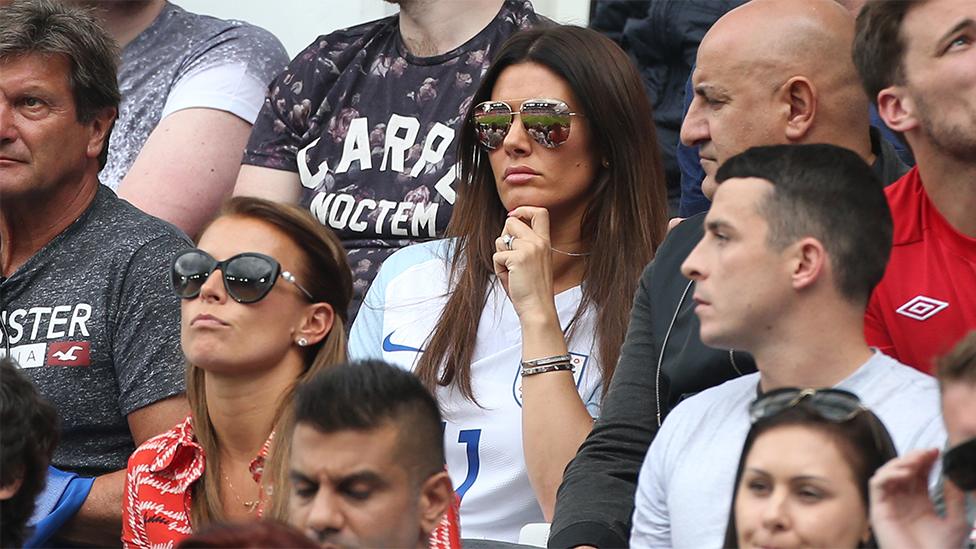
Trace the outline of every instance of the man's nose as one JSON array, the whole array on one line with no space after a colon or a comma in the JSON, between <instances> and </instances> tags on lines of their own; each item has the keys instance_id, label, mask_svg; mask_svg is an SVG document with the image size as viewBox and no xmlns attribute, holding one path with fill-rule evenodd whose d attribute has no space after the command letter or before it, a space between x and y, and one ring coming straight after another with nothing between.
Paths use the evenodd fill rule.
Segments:
<instances>
[{"instance_id":1,"label":"man's nose","mask_svg":"<svg viewBox=\"0 0 976 549\"><path fill-rule=\"evenodd\" d=\"M312 503L306 522L306 529L313 533L317 540L323 541L330 535L341 531L345 525L345 518L336 495L320 489Z\"/></svg>"},{"instance_id":2,"label":"man's nose","mask_svg":"<svg viewBox=\"0 0 976 549\"><path fill-rule=\"evenodd\" d=\"M701 98L697 96L693 100L686 115L682 123L679 136L682 144L690 147L698 145L710 139L709 129L701 108Z\"/></svg>"}]
</instances>

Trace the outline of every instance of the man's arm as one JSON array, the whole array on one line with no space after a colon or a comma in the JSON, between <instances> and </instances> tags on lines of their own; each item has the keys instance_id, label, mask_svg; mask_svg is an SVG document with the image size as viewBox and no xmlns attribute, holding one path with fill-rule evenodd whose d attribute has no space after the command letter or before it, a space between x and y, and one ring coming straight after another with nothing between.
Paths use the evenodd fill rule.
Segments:
<instances>
[{"instance_id":1,"label":"man's arm","mask_svg":"<svg viewBox=\"0 0 976 549\"><path fill-rule=\"evenodd\" d=\"M251 124L227 111L205 108L188 108L167 115L152 132L119 188L119 195L147 213L171 222L191 236L196 236L207 222L214 216L223 200L230 195L233 189L241 155L251 130Z\"/></svg>"},{"instance_id":2,"label":"man's arm","mask_svg":"<svg viewBox=\"0 0 976 549\"><path fill-rule=\"evenodd\" d=\"M121 503L126 477L126 470L119 470L96 478L91 490L80 510L58 533L58 537L69 541L103 547L120 546L121 520ZM168 398L132 412L127 418L134 441L137 447L151 437L166 431L183 420L189 412L186 399L182 396Z\"/></svg>"},{"instance_id":3,"label":"man's arm","mask_svg":"<svg viewBox=\"0 0 976 549\"><path fill-rule=\"evenodd\" d=\"M602 413L577 455L569 465L558 492L549 547L573 547L587 544L604 547L622 547L628 544L638 474L649 446L657 431L657 396L654 366L657 354L653 340L651 320L651 298L648 289L653 272L653 262L644 272L636 293L627 336L608 392L603 401Z\"/></svg>"},{"instance_id":4,"label":"man's arm","mask_svg":"<svg viewBox=\"0 0 976 549\"><path fill-rule=\"evenodd\" d=\"M301 183L298 173L288 171L244 164L240 166L239 172L233 194L237 196L252 196L290 204L297 204L301 196Z\"/></svg>"}]
</instances>

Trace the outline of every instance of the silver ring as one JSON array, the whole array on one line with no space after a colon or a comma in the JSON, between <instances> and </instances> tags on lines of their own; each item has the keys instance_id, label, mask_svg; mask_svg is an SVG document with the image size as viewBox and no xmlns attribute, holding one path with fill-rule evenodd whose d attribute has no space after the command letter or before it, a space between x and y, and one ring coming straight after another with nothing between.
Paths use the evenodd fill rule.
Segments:
<instances>
[{"instance_id":1,"label":"silver ring","mask_svg":"<svg viewBox=\"0 0 976 549\"><path fill-rule=\"evenodd\" d=\"M516 238L515 236L508 234L503 234L502 239L503 243L509 251L513 250L513 243Z\"/></svg>"}]
</instances>

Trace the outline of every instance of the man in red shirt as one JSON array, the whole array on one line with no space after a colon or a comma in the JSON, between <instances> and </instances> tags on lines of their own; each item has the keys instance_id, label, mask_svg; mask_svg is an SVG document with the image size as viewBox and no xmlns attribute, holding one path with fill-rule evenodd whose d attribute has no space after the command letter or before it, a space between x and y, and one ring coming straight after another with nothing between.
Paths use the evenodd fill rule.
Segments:
<instances>
[{"instance_id":1,"label":"man in red shirt","mask_svg":"<svg viewBox=\"0 0 976 549\"><path fill-rule=\"evenodd\" d=\"M866 315L865 330L868 342L902 362L931 374L933 357L943 354L968 331L976 328L976 2L961 0L914 0L902 2L871 0L858 17L854 51L855 62L868 95L877 101L879 114L890 128L901 133L913 151L918 165L886 190L894 221L894 246L886 274L873 293Z\"/></svg>"}]
</instances>

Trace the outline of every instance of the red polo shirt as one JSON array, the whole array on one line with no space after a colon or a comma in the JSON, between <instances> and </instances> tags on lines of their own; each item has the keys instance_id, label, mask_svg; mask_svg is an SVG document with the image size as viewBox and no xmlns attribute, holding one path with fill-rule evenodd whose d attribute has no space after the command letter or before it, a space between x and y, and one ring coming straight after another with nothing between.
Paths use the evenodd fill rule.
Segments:
<instances>
[{"instance_id":1,"label":"red polo shirt","mask_svg":"<svg viewBox=\"0 0 976 549\"><path fill-rule=\"evenodd\" d=\"M892 254L884 277L873 293L865 316L865 335L868 343L904 363L927 373L934 373L933 359L947 352L969 331L976 329L976 239L963 235L953 228L929 201L916 167L885 190L894 221L894 234Z\"/></svg>"}]
</instances>

